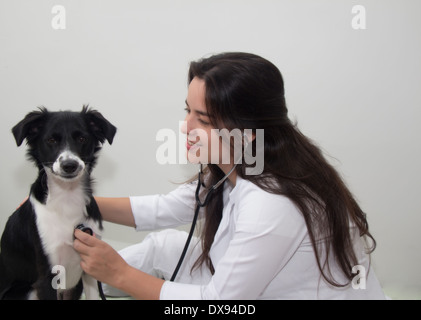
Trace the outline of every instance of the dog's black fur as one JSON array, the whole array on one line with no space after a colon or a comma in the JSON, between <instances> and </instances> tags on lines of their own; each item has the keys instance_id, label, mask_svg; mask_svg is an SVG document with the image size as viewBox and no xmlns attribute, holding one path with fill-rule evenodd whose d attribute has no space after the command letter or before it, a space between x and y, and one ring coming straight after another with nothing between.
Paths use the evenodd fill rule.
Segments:
<instances>
[{"instance_id":1,"label":"dog's black fur","mask_svg":"<svg viewBox=\"0 0 421 320\"><path fill-rule=\"evenodd\" d=\"M45 107L30 113L11 130L19 147L26 138L28 149L28 158L35 163L39 171L38 177L31 187L29 198L10 216L3 233L1 240L0 265L0 299L76 299L80 298L83 287L81 279L71 288L59 292L53 288L52 283L53 278L51 257L46 251L46 239L39 229L39 224L43 221L38 217L36 206L47 209L50 202L54 200L48 186L54 184L50 179L59 184L68 184L77 181L78 188L83 189L85 208L79 212L74 212L73 220L94 225L100 230L102 229L102 220L98 207L92 195L90 174L96 162L97 153L106 139L111 144L117 129L99 113L84 106L81 112L49 112ZM69 234L73 235L74 225L68 225L67 238L63 240L63 246L69 246ZM61 194L62 199L66 200L66 195ZM61 207L56 204L54 208ZM67 152L63 155L63 149Z\"/></svg>"}]
</instances>

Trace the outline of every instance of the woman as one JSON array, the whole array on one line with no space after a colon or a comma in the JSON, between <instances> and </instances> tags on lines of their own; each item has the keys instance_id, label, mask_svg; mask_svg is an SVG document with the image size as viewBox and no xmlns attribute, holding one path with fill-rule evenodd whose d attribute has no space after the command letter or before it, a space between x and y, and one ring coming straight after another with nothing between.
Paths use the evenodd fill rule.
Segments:
<instances>
[{"instance_id":1,"label":"woman","mask_svg":"<svg viewBox=\"0 0 421 320\"><path fill-rule=\"evenodd\" d=\"M201 197L202 201L211 187L226 177L219 187L214 190L200 214L203 224L200 236L200 245L193 241L174 282L169 282L188 235L182 231L167 230L151 234L141 243L122 250L121 256L105 243L77 230L74 248L81 254L83 270L97 279L136 298L143 299L379 299L385 298L373 271L369 269L369 254L375 249L375 242L369 231L366 217L335 169L325 160L321 152L288 118L282 75L272 63L256 55L244 53L224 53L191 63L188 76L189 83L184 132L187 136L188 159L192 161L208 164L204 174L206 188L202 187ZM192 222L195 205L195 182L181 186L164 197L159 195L124 198L97 198L98 204L105 220L134 227L138 230L151 230L171 227ZM228 161L222 158L222 151L216 156L215 142L219 150L234 149L233 139L213 139L216 130L224 128L231 132L238 129L245 135L240 143L264 160L263 170L257 174L247 174L245 170L253 166L245 160L246 154L231 153ZM263 139L257 139L262 128L264 133ZM355 266L360 272L357 277Z\"/></svg>"}]
</instances>

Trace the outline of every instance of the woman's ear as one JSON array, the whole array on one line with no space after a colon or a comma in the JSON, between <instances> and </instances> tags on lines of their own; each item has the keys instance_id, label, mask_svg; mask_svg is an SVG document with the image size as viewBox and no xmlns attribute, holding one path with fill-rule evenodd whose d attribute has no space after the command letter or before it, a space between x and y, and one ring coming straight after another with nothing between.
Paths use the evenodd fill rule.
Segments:
<instances>
[{"instance_id":1,"label":"woman's ear","mask_svg":"<svg viewBox=\"0 0 421 320\"><path fill-rule=\"evenodd\" d=\"M256 136L252 129L244 129L243 134L243 139L244 149L246 149L249 143L253 141L254 140Z\"/></svg>"}]
</instances>

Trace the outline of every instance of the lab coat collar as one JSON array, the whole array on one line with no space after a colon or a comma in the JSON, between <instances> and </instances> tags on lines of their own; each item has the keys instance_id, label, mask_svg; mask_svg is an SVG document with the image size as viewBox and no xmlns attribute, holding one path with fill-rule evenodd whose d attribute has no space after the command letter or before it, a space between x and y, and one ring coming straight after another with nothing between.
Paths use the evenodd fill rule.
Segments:
<instances>
[{"instance_id":1,"label":"lab coat collar","mask_svg":"<svg viewBox=\"0 0 421 320\"><path fill-rule=\"evenodd\" d=\"M229 194L229 198L231 199L235 199L236 197L236 193L237 195L240 189L241 189L243 184L244 184L245 180L243 179L238 175L237 175L236 179L236 183L234 187L230 182L227 184L229 189L228 190Z\"/></svg>"}]
</instances>

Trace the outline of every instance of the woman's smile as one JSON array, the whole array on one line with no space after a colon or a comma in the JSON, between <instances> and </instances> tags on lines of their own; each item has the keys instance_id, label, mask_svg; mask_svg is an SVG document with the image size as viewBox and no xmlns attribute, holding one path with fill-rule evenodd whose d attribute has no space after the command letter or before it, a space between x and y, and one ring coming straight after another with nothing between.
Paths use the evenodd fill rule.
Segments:
<instances>
[{"instance_id":1,"label":"woman's smile","mask_svg":"<svg viewBox=\"0 0 421 320\"><path fill-rule=\"evenodd\" d=\"M186 146L188 151L190 151L191 148L197 148L201 146L202 145L198 142L201 140L194 142L190 140L187 140Z\"/></svg>"}]
</instances>

